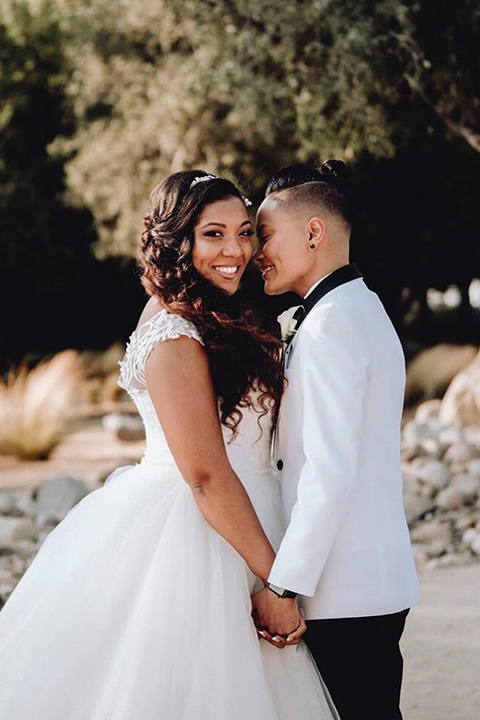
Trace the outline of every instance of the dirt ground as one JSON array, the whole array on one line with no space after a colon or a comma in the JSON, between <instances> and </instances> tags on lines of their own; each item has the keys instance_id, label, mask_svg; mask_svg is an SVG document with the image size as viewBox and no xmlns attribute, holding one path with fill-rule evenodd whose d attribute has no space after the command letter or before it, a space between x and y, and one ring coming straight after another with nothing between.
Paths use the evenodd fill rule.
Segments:
<instances>
[{"instance_id":1,"label":"dirt ground","mask_svg":"<svg viewBox=\"0 0 480 720\"><path fill-rule=\"evenodd\" d=\"M404 720L479 720L480 716L480 564L466 566L423 571L420 575L422 594L421 603L410 612L402 644L405 666L402 705Z\"/></svg>"},{"instance_id":2,"label":"dirt ground","mask_svg":"<svg viewBox=\"0 0 480 720\"><path fill-rule=\"evenodd\" d=\"M402 644L405 666L402 705L404 720L480 720L480 568L480 564L435 570L423 570L420 575L422 594L421 603L410 612ZM49 461L28 463L0 456L0 490L5 489L33 487L54 474L64 472L84 480L93 488L115 467L133 463L141 457L144 443L125 444L112 438L102 427L100 419L90 418L59 447Z\"/></svg>"},{"instance_id":3,"label":"dirt ground","mask_svg":"<svg viewBox=\"0 0 480 720\"><path fill-rule=\"evenodd\" d=\"M77 422L78 427L55 449L48 461L22 461L12 456L0 456L0 490L7 489L33 488L54 474L67 474L85 481L90 488L96 488L109 473L119 466L133 464L142 457L145 445L143 441L126 443L119 441L103 428L101 418L97 417L86 417ZM130 411L131 405L127 404L125 409ZM114 409L123 410L123 405Z\"/></svg>"}]
</instances>

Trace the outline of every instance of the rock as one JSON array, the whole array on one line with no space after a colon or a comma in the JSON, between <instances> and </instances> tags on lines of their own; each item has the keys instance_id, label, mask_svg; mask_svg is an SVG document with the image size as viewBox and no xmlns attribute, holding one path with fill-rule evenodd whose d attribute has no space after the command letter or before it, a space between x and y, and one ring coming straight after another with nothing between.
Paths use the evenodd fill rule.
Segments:
<instances>
[{"instance_id":1,"label":"rock","mask_svg":"<svg viewBox=\"0 0 480 720\"><path fill-rule=\"evenodd\" d=\"M11 493L2 492L0 495L0 515L12 516L18 514L18 510L16 506L16 500L15 496Z\"/></svg>"},{"instance_id":2,"label":"rock","mask_svg":"<svg viewBox=\"0 0 480 720\"><path fill-rule=\"evenodd\" d=\"M0 546L10 546L21 540L30 540L36 538L37 530L35 525L30 518L9 517L1 516L0 519Z\"/></svg>"},{"instance_id":3,"label":"rock","mask_svg":"<svg viewBox=\"0 0 480 720\"><path fill-rule=\"evenodd\" d=\"M427 398L442 397L447 388L458 373L466 368L472 361L476 354L476 348L472 346L462 346L446 344L440 344L429 348L418 354L414 359L410 361L407 368L406 395L407 400L422 397Z\"/></svg>"},{"instance_id":4,"label":"rock","mask_svg":"<svg viewBox=\"0 0 480 720\"><path fill-rule=\"evenodd\" d=\"M450 488L444 488L438 495L436 499L436 503L438 507L444 510L453 510L460 509L464 504L464 497L462 493L458 490Z\"/></svg>"},{"instance_id":5,"label":"rock","mask_svg":"<svg viewBox=\"0 0 480 720\"><path fill-rule=\"evenodd\" d=\"M431 460L431 459L425 456L417 456L411 460L408 464L405 464L409 471L417 475L419 470L425 467Z\"/></svg>"},{"instance_id":6,"label":"rock","mask_svg":"<svg viewBox=\"0 0 480 720\"><path fill-rule=\"evenodd\" d=\"M426 544L418 543L412 543L412 551L415 562L421 564L425 564L429 558Z\"/></svg>"},{"instance_id":7,"label":"rock","mask_svg":"<svg viewBox=\"0 0 480 720\"><path fill-rule=\"evenodd\" d=\"M471 559L470 553L456 553L448 552L448 553L440 557L431 560L428 564L428 568L439 568L457 566L464 565L469 563Z\"/></svg>"},{"instance_id":8,"label":"rock","mask_svg":"<svg viewBox=\"0 0 480 720\"><path fill-rule=\"evenodd\" d=\"M472 460L476 458L477 452L474 447L466 443L457 443L450 446L447 450L443 458L444 462L450 465L458 467L459 466L465 466Z\"/></svg>"},{"instance_id":9,"label":"rock","mask_svg":"<svg viewBox=\"0 0 480 720\"><path fill-rule=\"evenodd\" d=\"M480 479L474 476L466 474L461 474L454 477L450 484L450 488L460 491L464 497L464 503L467 504L474 502L480 491Z\"/></svg>"},{"instance_id":10,"label":"rock","mask_svg":"<svg viewBox=\"0 0 480 720\"><path fill-rule=\"evenodd\" d=\"M422 486L421 487L419 493L422 497L427 498L433 500L435 497L438 491L435 487L431 485L426 484Z\"/></svg>"},{"instance_id":11,"label":"rock","mask_svg":"<svg viewBox=\"0 0 480 720\"><path fill-rule=\"evenodd\" d=\"M433 542L428 546L427 550L429 557L434 558L439 557L447 553L448 547L448 543L442 540L443 539L438 539Z\"/></svg>"},{"instance_id":12,"label":"rock","mask_svg":"<svg viewBox=\"0 0 480 720\"><path fill-rule=\"evenodd\" d=\"M480 478L480 458L475 458L468 463L466 468L468 473L469 474L474 476Z\"/></svg>"},{"instance_id":13,"label":"rock","mask_svg":"<svg viewBox=\"0 0 480 720\"><path fill-rule=\"evenodd\" d=\"M472 515L468 516L462 516L457 519L455 523L455 529L460 532L464 531L475 526L476 520L475 516Z\"/></svg>"},{"instance_id":14,"label":"rock","mask_svg":"<svg viewBox=\"0 0 480 720\"><path fill-rule=\"evenodd\" d=\"M428 438L423 440L418 447L418 453L425 455L437 460L441 458L443 454L443 450L441 447L439 442L433 438Z\"/></svg>"},{"instance_id":15,"label":"rock","mask_svg":"<svg viewBox=\"0 0 480 720\"><path fill-rule=\"evenodd\" d=\"M412 493L405 493L403 500L406 518L409 525L422 517L435 508L435 503L431 500Z\"/></svg>"},{"instance_id":16,"label":"rock","mask_svg":"<svg viewBox=\"0 0 480 720\"><path fill-rule=\"evenodd\" d=\"M431 436L427 424L419 424L412 420L405 424L402 433L402 447L407 448L417 448L421 441Z\"/></svg>"},{"instance_id":17,"label":"rock","mask_svg":"<svg viewBox=\"0 0 480 720\"><path fill-rule=\"evenodd\" d=\"M435 418L430 418L427 422L419 423L414 420L412 420L405 424L402 435L403 443L408 446L421 444L425 439L437 439L438 435L445 429L445 425Z\"/></svg>"},{"instance_id":18,"label":"rock","mask_svg":"<svg viewBox=\"0 0 480 720\"><path fill-rule=\"evenodd\" d=\"M442 541L446 547L451 542L452 538L452 532L450 524L436 518L429 522L423 522L412 529L410 534L412 542L430 544L437 541Z\"/></svg>"},{"instance_id":19,"label":"rock","mask_svg":"<svg viewBox=\"0 0 480 720\"><path fill-rule=\"evenodd\" d=\"M463 533L462 538L462 543L467 547L471 547L471 545L480 535L477 530L473 528L469 528Z\"/></svg>"},{"instance_id":20,"label":"rock","mask_svg":"<svg viewBox=\"0 0 480 720\"><path fill-rule=\"evenodd\" d=\"M17 494L15 502L18 514L24 515L35 516L36 513L34 500L33 502L32 497L31 491L22 491Z\"/></svg>"},{"instance_id":21,"label":"rock","mask_svg":"<svg viewBox=\"0 0 480 720\"><path fill-rule=\"evenodd\" d=\"M478 556L480 555L480 532L470 545L470 548L473 553Z\"/></svg>"},{"instance_id":22,"label":"rock","mask_svg":"<svg viewBox=\"0 0 480 720\"><path fill-rule=\"evenodd\" d=\"M476 449L480 454L480 424L475 426L471 426L464 428L464 434L466 442Z\"/></svg>"},{"instance_id":23,"label":"rock","mask_svg":"<svg viewBox=\"0 0 480 720\"><path fill-rule=\"evenodd\" d=\"M441 404L441 400L437 399L433 399L422 403L417 407L414 418L415 422L422 424L432 419L438 419Z\"/></svg>"},{"instance_id":24,"label":"rock","mask_svg":"<svg viewBox=\"0 0 480 720\"><path fill-rule=\"evenodd\" d=\"M61 521L70 510L84 497L88 494L88 488L84 482L66 475L57 475L45 481L35 492L35 505L39 522L42 523L51 519Z\"/></svg>"},{"instance_id":25,"label":"rock","mask_svg":"<svg viewBox=\"0 0 480 720\"><path fill-rule=\"evenodd\" d=\"M11 580L7 580L0 583L0 607L2 607L8 599L12 592L16 584L16 583Z\"/></svg>"},{"instance_id":26,"label":"rock","mask_svg":"<svg viewBox=\"0 0 480 720\"><path fill-rule=\"evenodd\" d=\"M451 474L447 467L440 461L431 460L416 471L416 475L422 482L431 486L437 490L440 490L448 485L451 477Z\"/></svg>"},{"instance_id":27,"label":"rock","mask_svg":"<svg viewBox=\"0 0 480 720\"><path fill-rule=\"evenodd\" d=\"M461 427L469 425L480 425L480 351L470 364L453 379L442 401L439 416L443 422Z\"/></svg>"},{"instance_id":28,"label":"rock","mask_svg":"<svg viewBox=\"0 0 480 720\"><path fill-rule=\"evenodd\" d=\"M113 434L120 440L127 442L137 442L145 439L145 429L141 417L137 415L113 413L103 417L103 427L109 432Z\"/></svg>"},{"instance_id":29,"label":"rock","mask_svg":"<svg viewBox=\"0 0 480 720\"><path fill-rule=\"evenodd\" d=\"M461 430L453 426L443 429L438 435L438 441L441 447L445 450L450 446L456 444L460 444L464 443L464 436Z\"/></svg>"},{"instance_id":30,"label":"rock","mask_svg":"<svg viewBox=\"0 0 480 720\"><path fill-rule=\"evenodd\" d=\"M416 475L408 470L403 470L403 488L405 493L420 494L422 486Z\"/></svg>"}]
</instances>

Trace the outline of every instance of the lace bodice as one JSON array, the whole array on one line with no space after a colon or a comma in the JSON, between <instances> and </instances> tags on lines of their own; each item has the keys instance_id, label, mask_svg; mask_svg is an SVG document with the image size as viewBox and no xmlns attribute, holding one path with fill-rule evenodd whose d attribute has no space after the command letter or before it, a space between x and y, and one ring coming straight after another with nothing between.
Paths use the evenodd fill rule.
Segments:
<instances>
[{"instance_id":1,"label":"lace bodice","mask_svg":"<svg viewBox=\"0 0 480 720\"><path fill-rule=\"evenodd\" d=\"M149 463L174 465L175 461L169 449L154 406L147 389L145 377L145 365L148 357L157 343L183 336L189 337L204 345L195 326L183 317L161 310L133 332L128 341L124 358L119 363L120 369L119 386L125 389L135 404L144 422L146 433L146 451L143 461ZM263 416L254 408L242 408L243 417L238 429L237 435L233 440L229 428L222 427L230 462L238 474L255 473L271 470L270 438L271 432L271 414Z\"/></svg>"},{"instance_id":2,"label":"lace bodice","mask_svg":"<svg viewBox=\"0 0 480 720\"><path fill-rule=\"evenodd\" d=\"M145 369L146 360L157 343L169 339L175 339L181 336L188 336L203 344L201 339L194 325L183 317L169 313L165 310L161 310L135 330L130 337L123 360L119 362L120 370L119 386L126 390L133 400L136 392L146 390Z\"/></svg>"}]
</instances>

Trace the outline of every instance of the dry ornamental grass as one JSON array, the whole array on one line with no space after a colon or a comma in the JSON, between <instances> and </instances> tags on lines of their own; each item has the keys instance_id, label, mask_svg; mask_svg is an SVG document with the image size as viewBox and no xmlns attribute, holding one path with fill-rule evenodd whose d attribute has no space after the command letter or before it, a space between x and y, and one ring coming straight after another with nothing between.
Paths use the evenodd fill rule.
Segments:
<instances>
[{"instance_id":1,"label":"dry ornamental grass","mask_svg":"<svg viewBox=\"0 0 480 720\"><path fill-rule=\"evenodd\" d=\"M68 350L40 363L31 371L23 364L18 370L10 372L4 382L0 381L0 454L15 454L20 458L33 460L46 459L63 438L79 399L82 380L82 371L78 353L72 350Z\"/></svg>"}]
</instances>

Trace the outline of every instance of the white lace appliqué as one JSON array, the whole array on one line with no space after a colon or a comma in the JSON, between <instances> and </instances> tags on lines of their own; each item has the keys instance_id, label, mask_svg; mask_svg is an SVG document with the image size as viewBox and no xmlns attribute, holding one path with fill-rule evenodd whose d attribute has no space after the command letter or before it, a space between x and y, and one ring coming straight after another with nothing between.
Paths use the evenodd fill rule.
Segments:
<instances>
[{"instance_id":1,"label":"white lace appliqu\u00e9","mask_svg":"<svg viewBox=\"0 0 480 720\"><path fill-rule=\"evenodd\" d=\"M182 336L186 336L196 340L203 345L203 341L194 325L183 317L170 313L166 310L161 310L132 333L127 344L123 360L119 361L120 373L118 385L130 394L139 392L146 389L145 370L146 360L157 343Z\"/></svg>"}]
</instances>

